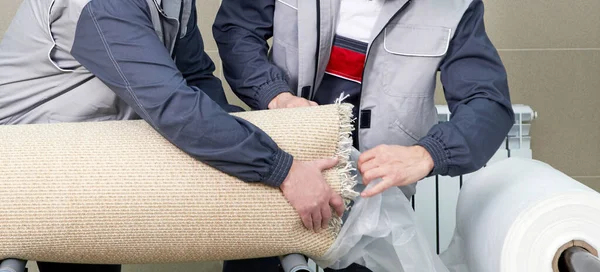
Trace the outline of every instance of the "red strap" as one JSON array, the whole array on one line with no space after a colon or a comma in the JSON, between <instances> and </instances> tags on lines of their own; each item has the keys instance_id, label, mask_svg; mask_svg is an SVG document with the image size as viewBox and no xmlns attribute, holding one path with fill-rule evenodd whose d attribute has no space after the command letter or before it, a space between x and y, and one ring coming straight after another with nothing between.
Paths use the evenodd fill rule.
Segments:
<instances>
[{"instance_id":1,"label":"red strap","mask_svg":"<svg viewBox=\"0 0 600 272\"><path fill-rule=\"evenodd\" d=\"M333 46L329 62L326 68L326 72L333 75L362 83L362 76L365 64L366 55L358 52L347 49L337 46Z\"/></svg>"}]
</instances>

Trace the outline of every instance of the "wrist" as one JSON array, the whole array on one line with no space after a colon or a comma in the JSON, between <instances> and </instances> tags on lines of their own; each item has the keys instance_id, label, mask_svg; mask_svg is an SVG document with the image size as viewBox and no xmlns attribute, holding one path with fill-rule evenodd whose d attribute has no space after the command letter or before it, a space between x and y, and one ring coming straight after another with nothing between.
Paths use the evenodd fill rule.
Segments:
<instances>
[{"instance_id":1,"label":"wrist","mask_svg":"<svg viewBox=\"0 0 600 272\"><path fill-rule=\"evenodd\" d=\"M293 172L293 171L297 166L297 161L295 160L293 160L290 167L288 174L283 181L279 186L279 187L281 191L285 191L290 185L291 179L291 177L290 177Z\"/></svg>"},{"instance_id":2,"label":"wrist","mask_svg":"<svg viewBox=\"0 0 600 272\"><path fill-rule=\"evenodd\" d=\"M428 173L432 171L434 169L435 165L433 158L427 149L422 146L417 145L413 147L413 148L417 149L421 159L421 163Z\"/></svg>"},{"instance_id":3,"label":"wrist","mask_svg":"<svg viewBox=\"0 0 600 272\"><path fill-rule=\"evenodd\" d=\"M420 140L416 145L422 147L426 149L433 160L433 168L428 176L441 175L445 175L448 173L449 163L449 155L443 142L437 138L433 136L426 136Z\"/></svg>"},{"instance_id":4,"label":"wrist","mask_svg":"<svg viewBox=\"0 0 600 272\"><path fill-rule=\"evenodd\" d=\"M282 183L286 180L289 175L291 168L293 160L293 156L280 149L274 153L273 158L271 169L269 173L263 178L262 182L267 185L274 187L280 187Z\"/></svg>"},{"instance_id":5,"label":"wrist","mask_svg":"<svg viewBox=\"0 0 600 272\"><path fill-rule=\"evenodd\" d=\"M275 97L283 93L294 94L290 88L285 81L281 80L277 80L265 84L259 87L257 91L257 95L256 99L258 102L258 109L263 110L268 108L269 103L273 101Z\"/></svg>"}]
</instances>

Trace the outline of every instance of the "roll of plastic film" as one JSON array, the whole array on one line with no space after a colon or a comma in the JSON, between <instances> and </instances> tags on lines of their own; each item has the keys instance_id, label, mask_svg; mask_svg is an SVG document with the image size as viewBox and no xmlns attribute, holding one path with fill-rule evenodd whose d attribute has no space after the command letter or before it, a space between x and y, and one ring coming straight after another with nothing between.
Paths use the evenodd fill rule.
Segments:
<instances>
[{"instance_id":1,"label":"roll of plastic film","mask_svg":"<svg viewBox=\"0 0 600 272\"><path fill-rule=\"evenodd\" d=\"M577 246L584 248L596 256L600 245L600 194L548 165L534 160L511 158L482 169L463 185L457 208L457 224L454 237L448 249L440 256L450 271L461 272L545 272L558 271L558 258L568 247Z\"/></svg>"}]
</instances>

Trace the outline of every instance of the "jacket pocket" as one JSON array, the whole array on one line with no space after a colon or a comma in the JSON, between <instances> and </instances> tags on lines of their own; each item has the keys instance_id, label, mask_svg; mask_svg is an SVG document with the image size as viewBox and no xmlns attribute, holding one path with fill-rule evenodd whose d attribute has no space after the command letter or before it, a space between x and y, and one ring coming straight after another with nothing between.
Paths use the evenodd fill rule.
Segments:
<instances>
[{"instance_id":1,"label":"jacket pocket","mask_svg":"<svg viewBox=\"0 0 600 272\"><path fill-rule=\"evenodd\" d=\"M381 112L386 114L381 117L385 120L387 128L390 132L390 138L395 138L396 144L408 146L414 144L427 135L432 126L438 122L437 114L432 96L427 98L414 98L388 99L389 103L382 104Z\"/></svg>"},{"instance_id":2,"label":"jacket pocket","mask_svg":"<svg viewBox=\"0 0 600 272\"><path fill-rule=\"evenodd\" d=\"M444 27L397 24L388 26L384 31L383 40L379 48L379 53L381 72L381 76L385 84L383 90L387 95L395 97L429 97L433 96L436 82L436 74L440 63L448 50L452 30Z\"/></svg>"},{"instance_id":3,"label":"jacket pocket","mask_svg":"<svg viewBox=\"0 0 600 272\"><path fill-rule=\"evenodd\" d=\"M404 25L399 24L391 28L384 29L384 49L389 53L395 55L413 57L441 57L445 55L449 47L452 32L450 28L436 26Z\"/></svg>"},{"instance_id":4,"label":"jacket pocket","mask_svg":"<svg viewBox=\"0 0 600 272\"><path fill-rule=\"evenodd\" d=\"M415 143L424 135L418 136L408 128L404 125L401 123L399 119L397 119L392 123L390 125L390 129L399 131L406 135L409 139L407 140L411 140L415 142Z\"/></svg>"}]
</instances>

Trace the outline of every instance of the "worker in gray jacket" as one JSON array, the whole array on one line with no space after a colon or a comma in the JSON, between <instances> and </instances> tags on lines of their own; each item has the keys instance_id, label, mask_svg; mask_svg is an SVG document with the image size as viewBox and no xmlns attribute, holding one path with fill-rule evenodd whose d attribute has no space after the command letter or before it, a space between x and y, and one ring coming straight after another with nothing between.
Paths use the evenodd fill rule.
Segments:
<instances>
[{"instance_id":1,"label":"worker in gray jacket","mask_svg":"<svg viewBox=\"0 0 600 272\"><path fill-rule=\"evenodd\" d=\"M399 186L408 198L414 195L417 181L432 175L457 176L475 171L485 165L499 147L514 122L505 69L495 48L486 34L483 17L484 9L482 0L252 0L223 0L212 30L224 65L224 74L235 93L253 109L270 109L328 104L341 97L355 106L356 128L353 136L354 146L362 152L357 165L366 185L380 177L382 181L362 193L362 197L369 197L393 186ZM225 262L224 271L277 271L278 260L274 258ZM436 76L438 70L452 116L450 122L438 123L434 99ZM358 265L353 265L343 271L369 271ZM272 38L272 48L266 41Z\"/></svg>"},{"instance_id":2,"label":"worker in gray jacket","mask_svg":"<svg viewBox=\"0 0 600 272\"><path fill-rule=\"evenodd\" d=\"M330 189L320 172L337 164L336 158L309 162L300 162L284 151L265 133L247 121L227 114L237 109L227 104L220 80L213 76L215 66L204 50L203 41L197 26L195 0L24 0L0 44L0 125L66 122L84 122L143 118L158 132L183 151L209 165L246 182L258 182L281 189L285 197L298 212L305 226L316 231L327 225L331 216L331 206L340 216L343 210L342 198ZM39 262L40 271L119 271L121 266L96 266L57 264Z\"/></svg>"}]
</instances>

